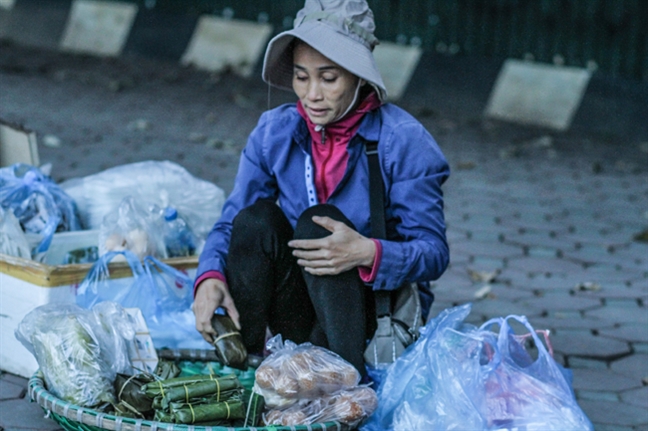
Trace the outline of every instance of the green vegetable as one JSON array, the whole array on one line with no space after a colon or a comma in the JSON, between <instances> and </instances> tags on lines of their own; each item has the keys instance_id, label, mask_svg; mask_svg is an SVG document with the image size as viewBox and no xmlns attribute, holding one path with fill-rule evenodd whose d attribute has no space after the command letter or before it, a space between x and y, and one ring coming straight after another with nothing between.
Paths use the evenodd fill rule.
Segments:
<instances>
[{"instance_id":1,"label":"green vegetable","mask_svg":"<svg viewBox=\"0 0 648 431\"><path fill-rule=\"evenodd\" d=\"M31 334L31 342L37 359L50 391L62 399L80 406L91 407L106 403L114 403L113 387L110 378L110 365L103 360L99 344L97 340L79 320L77 316L72 314L52 314L38 329Z\"/></svg>"}]
</instances>

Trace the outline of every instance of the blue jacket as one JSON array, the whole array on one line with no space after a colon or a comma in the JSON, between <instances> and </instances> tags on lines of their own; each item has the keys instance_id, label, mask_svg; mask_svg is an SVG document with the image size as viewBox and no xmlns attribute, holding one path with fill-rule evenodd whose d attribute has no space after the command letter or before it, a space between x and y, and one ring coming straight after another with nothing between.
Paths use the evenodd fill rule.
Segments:
<instances>
[{"instance_id":1,"label":"blue jacket","mask_svg":"<svg viewBox=\"0 0 648 431\"><path fill-rule=\"evenodd\" d=\"M408 281L426 282L437 279L446 269L450 257L446 239L441 186L449 174L449 168L445 158L433 138L417 120L395 105L387 104L378 109L366 114L357 132L348 145L349 159L344 177L327 202L338 207L364 236L371 237L370 228L368 165L364 150L364 141L378 141L379 157L384 183L388 240L381 240L382 258L373 285L373 289L393 289ZM311 155L311 139L305 122L293 104L287 104L264 113L250 136L241 156L234 188L224 205L221 217L209 234L199 261L197 278L209 270L224 273L233 219L239 211L261 199L277 200L294 229L301 212L318 202L313 181ZM423 310L429 309L431 298L430 292L422 292Z\"/></svg>"}]
</instances>

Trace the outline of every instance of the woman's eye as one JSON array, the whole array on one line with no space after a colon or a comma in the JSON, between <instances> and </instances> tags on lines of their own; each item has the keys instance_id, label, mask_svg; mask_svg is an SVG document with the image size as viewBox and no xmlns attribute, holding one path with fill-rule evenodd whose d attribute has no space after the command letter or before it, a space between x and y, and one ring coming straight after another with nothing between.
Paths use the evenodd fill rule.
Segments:
<instances>
[{"instance_id":1,"label":"woman's eye","mask_svg":"<svg viewBox=\"0 0 648 431\"><path fill-rule=\"evenodd\" d=\"M324 82L330 83L335 82L337 78L337 76L323 76L322 78Z\"/></svg>"},{"instance_id":2,"label":"woman's eye","mask_svg":"<svg viewBox=\"0 0 648 431\"><path fill-rule=\"evenodd\" d=\"M295 75L295 78L299 81L306 81L308 79L307 76L301 75Z\"/></svg>"}]
</instances>

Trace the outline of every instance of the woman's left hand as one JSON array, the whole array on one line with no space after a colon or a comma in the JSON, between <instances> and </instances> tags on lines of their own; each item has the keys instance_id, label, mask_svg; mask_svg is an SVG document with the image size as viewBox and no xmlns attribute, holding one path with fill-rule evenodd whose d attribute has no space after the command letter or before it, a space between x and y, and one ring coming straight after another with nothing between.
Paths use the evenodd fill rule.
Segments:
<instances>
[{"instance_id":1,"label":"woman's left hand","mask_svg":"<svg viewBox=\"0 0 648 431\"><path fill-rule=\"evenodd\" d=\"M314 275L335 275L358 266L372 267L376 251L375 243L370 239L363 236L343 223L327 217L313 216L312 221L330 231L331 235L320 239L298 240L292 240L287 244L294 249L293 255L298 258L297 262L306 271Z\"/></svg>"}]
</instances>

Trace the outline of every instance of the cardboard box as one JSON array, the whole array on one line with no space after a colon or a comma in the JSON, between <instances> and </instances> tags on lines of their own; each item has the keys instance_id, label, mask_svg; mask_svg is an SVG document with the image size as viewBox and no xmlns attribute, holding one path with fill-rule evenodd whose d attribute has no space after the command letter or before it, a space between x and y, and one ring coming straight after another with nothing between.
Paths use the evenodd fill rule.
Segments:
<instances>
[{"instance_id":1,"label":"cardboard box","mask_svg":"<svg viewBox=\"0 0 648 431\"><path fill-rule=\"evenodd\" d=\"M65 303L74 303L78 284L84 279L93 264L51 265L21 258L0 254L0 369L24 377L31 377L38 367L35 357L15 338L14 331L27 313L35 308L45 304L58 302ZM180 270L187 270L190 276L194 276L198 261L198 256L166 259L164 262ZM126 278L132 279L132 274L127 262L109 264L110 276L117 282L130 282ZM73 248L73 241L69 244Z\"/></svg>"}]
</instances>

